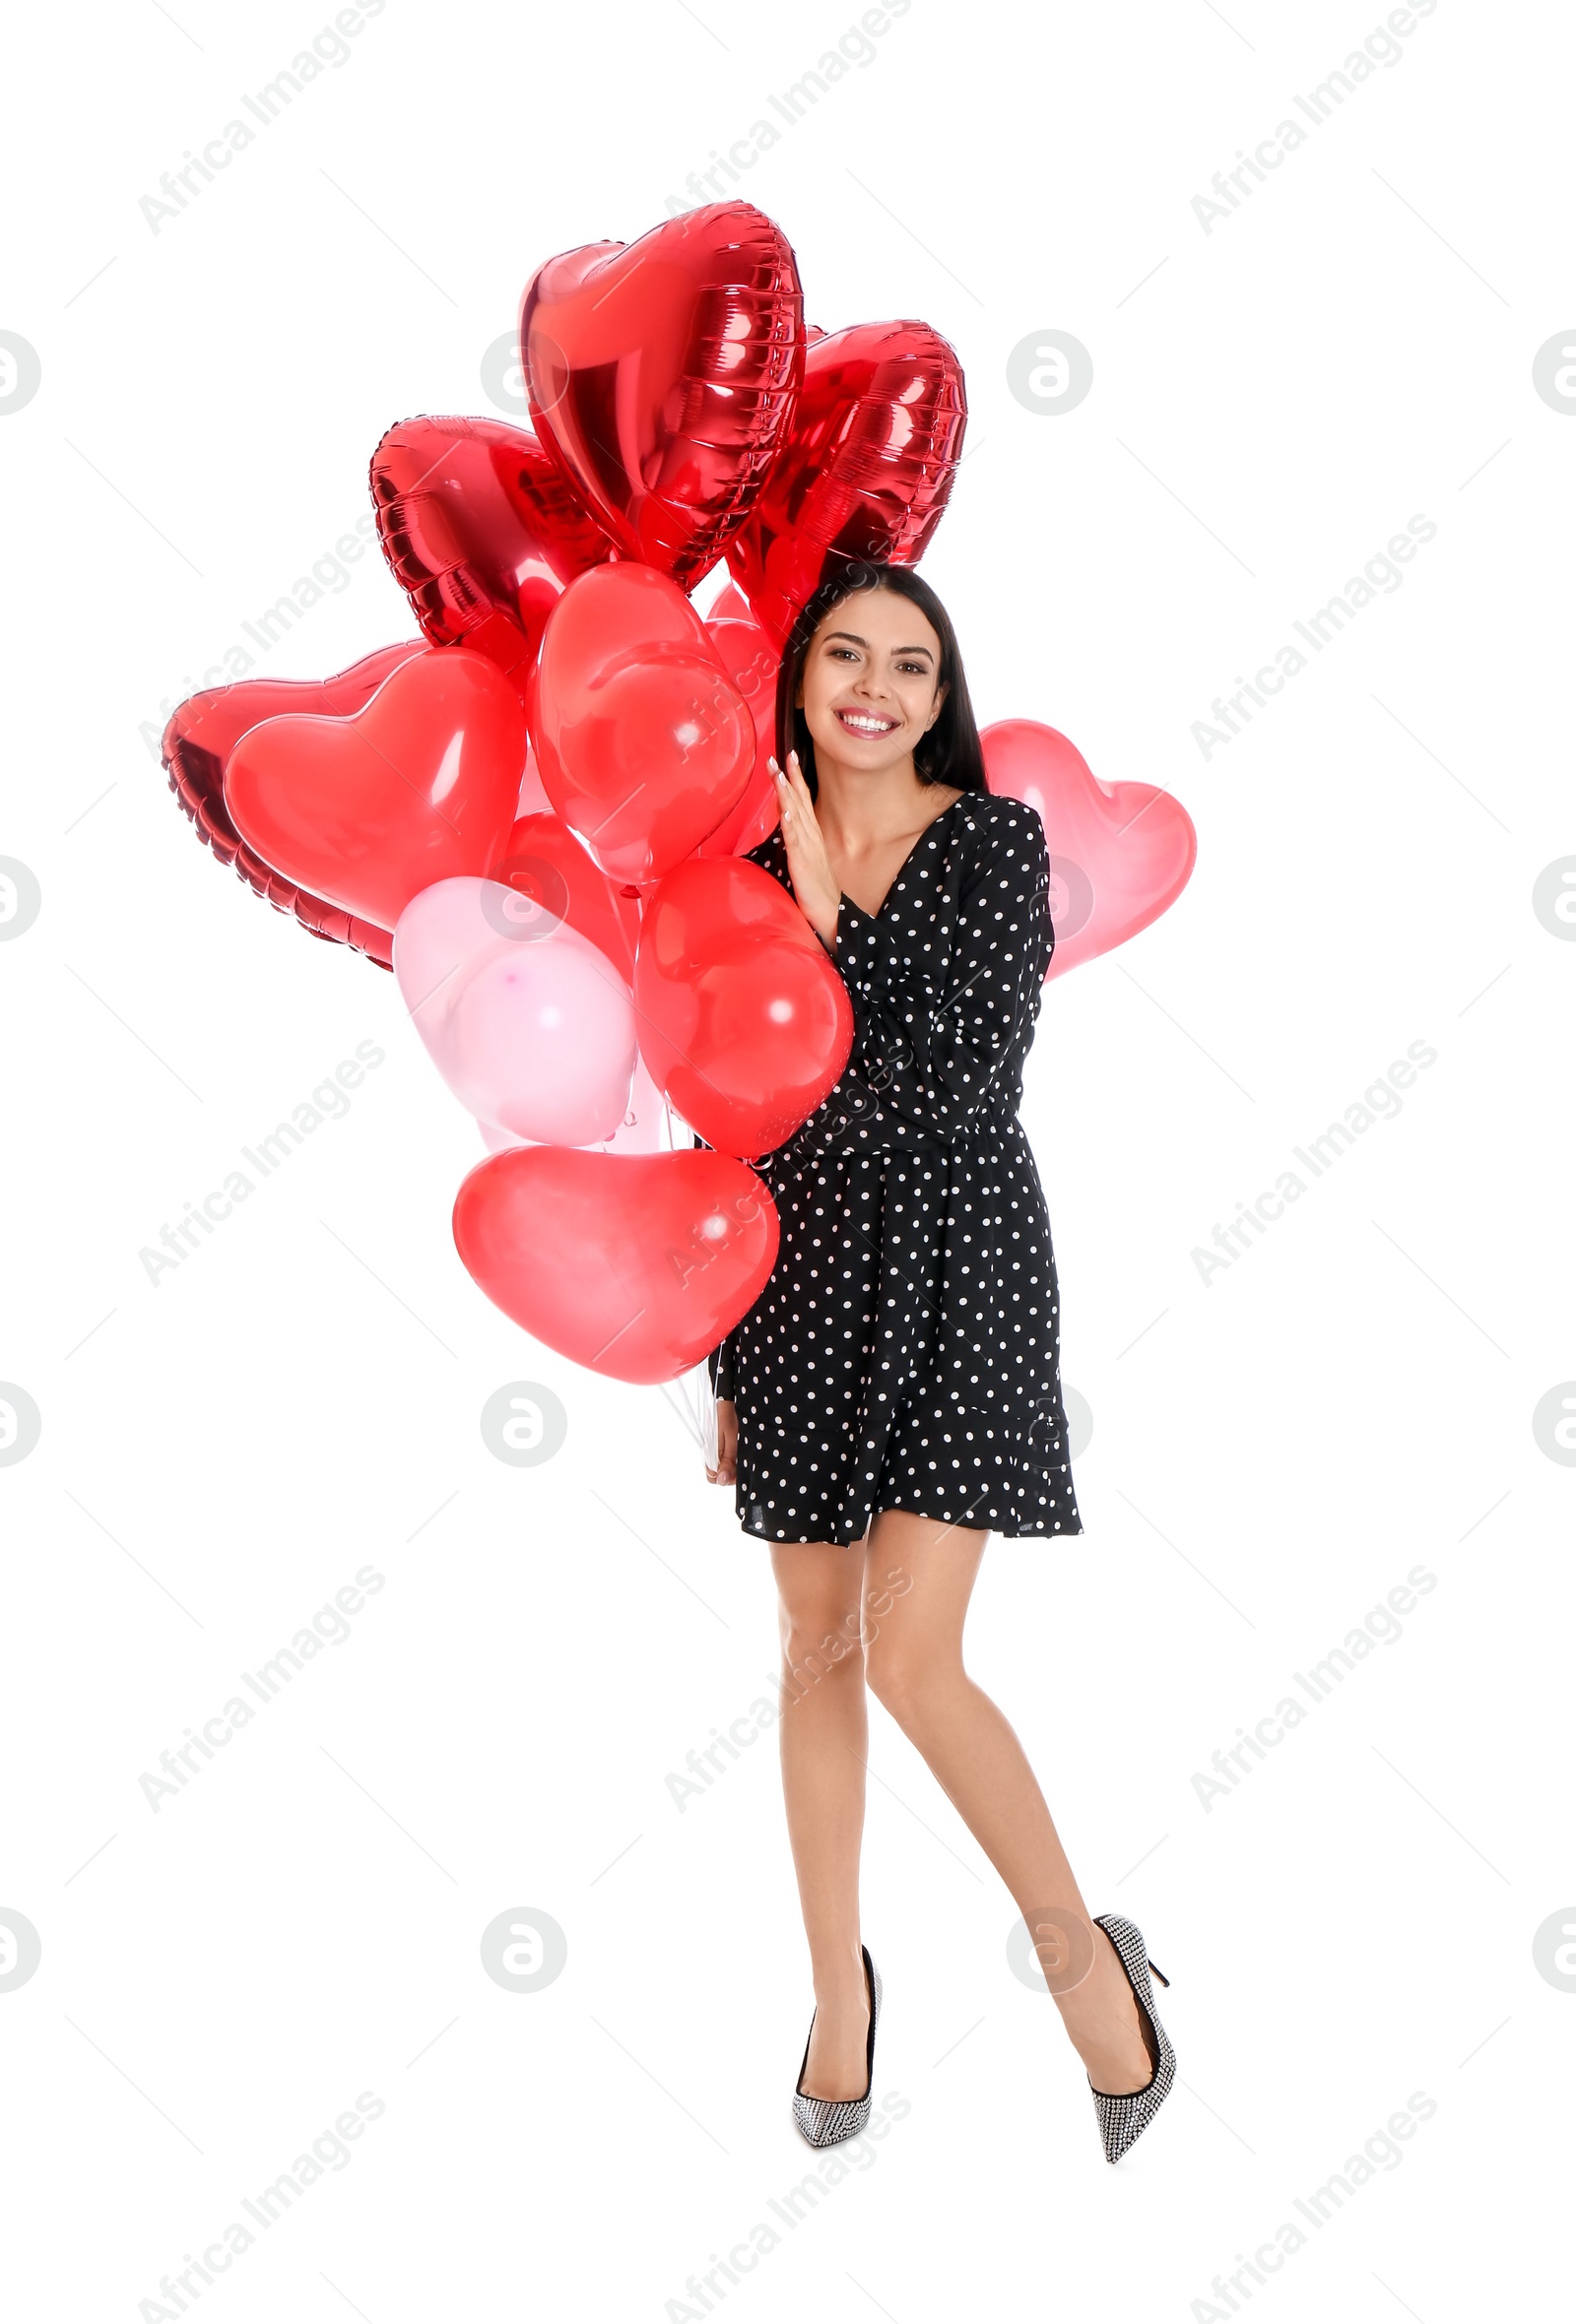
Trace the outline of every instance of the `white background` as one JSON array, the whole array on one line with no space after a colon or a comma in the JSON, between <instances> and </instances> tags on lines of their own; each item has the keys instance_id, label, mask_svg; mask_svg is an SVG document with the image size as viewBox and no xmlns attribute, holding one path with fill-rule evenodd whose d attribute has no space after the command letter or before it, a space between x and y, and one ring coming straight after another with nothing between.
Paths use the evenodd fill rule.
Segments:
<instances>
[{"instance_id":1,"label":"white background","mask_svg":"<svg viewBox=\"0 0 1576 2324\"><path fill-rule=\"evenodd\" d=\"M847 6L388 7L218 181L154 233L138 203L332 20L330 7L98 4L12 31L4 166L11 248L1 322L38 352L40 389L0 420L8 511L3 834L42 886L36 925L0 952L10 1095L1 1369L42 1411L38 1449L1 1473L7 1838L0 1901L40 1932L38 1971L0 1999L1 2135L16 2316L129 2319L364 2091L383 2114L192 2306L240 2319L749 2315L924 2323L968 2312L1154 2320L1228 2312L1211 2279L1299 2220L1307 2245L1233 2300L1286 2320L1531 2313L1567 2179L1573 1996L1534 1967L1534 1933L1576 1899L1568 1833L1571 1469L1534 1441L1534 1405L1575 1373L1568 1220L1572 944L1536 917L1534 880L1575 848L1568 733L1572 420L1534 392L1536 351L1569 329L1569 18L1553 7L1443 5L1208 234L1191 204L1384 21L1383 8L914 6L748 176L795 247L813 322L922 315L959 350L970 402L966 464L924 569L955 616L978 713L1057 725L1103 775L1167 785L1198 823L1197 874L1158 925L1048 988L1023 1104L1057 1235L1068 1379L1092 1408L1080 1541L991 1545L969 1627L970 1665L1023 1737L1092 1905L1137 1918L1164 1970L1182 2087L1117 2171L1051 2006L1008 1967L1012 1902L909 1745L875 1706L864 1927L887 1983L875 2089L908 2110L829 2185L789 2116L812 1998L769 1734L681 1815L666 1777L765 1693L777 1650L771 1577L663 1394L591 1377L510 1326L461 1269L448 1212L481 1138L430 1069L388 975L276 916L196 845L144 735L363 511L371 446L401 417L490 411L480 367L539 262L584 240L634 237L859 19ZM156 1290L137 1255L364 1039L387 1052L352 1105ZM280 1700L156 1815L138 1780L368 1563L385 1585ZM1420 511L1437 537L1237 738L1206 758L1189 730ZM1245 1256L1205 1284L1191 1254L1417 1040L1438 1062ZM1401 1629L1208 1811L1193 1779L1419 1564L1437 1580ZM400 591L370 555L268 658L267 675L317 678L414 630ZM568 1442L544 1467L504 1467L479 1435L485 1398L523 1378L562 1397ZM1051 327L1090 350L1094 388L1073 413L1029 412L1007 389L1011 351ZM481 1931L514 1907L552 1915L568 1939L562 1975L524 1995L484 1973ZM1436 2110L1322 2229L1294 2209L1416 2093ZM739 2285L684 2291L763 2220L783 2238ZM792 2230L770 2207L819 2167L826 2193Z\"/></svg>"}]
</instances>

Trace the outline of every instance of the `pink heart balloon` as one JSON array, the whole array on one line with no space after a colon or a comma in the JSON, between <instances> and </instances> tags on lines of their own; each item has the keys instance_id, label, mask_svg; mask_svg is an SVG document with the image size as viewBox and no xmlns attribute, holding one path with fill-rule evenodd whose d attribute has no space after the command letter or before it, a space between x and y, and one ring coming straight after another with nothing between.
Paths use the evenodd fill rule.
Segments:
<instances>
[{"instance_id":1,"label":"pink heart balloon","mask_svg":"<svg viewBox=\"0 0 1576 2324\"><path fill-rule=\"evenodd\" d=\"M687 1127L671 1122L677 1135L670 1135L670 1115L663 1097L642 1059L637 1056L625 1118L612 1137L598 1141L597 1150L615 1154L639 1154L686 1150L691 1139ZM544 1142L528 1139L484 1120L479 1125L488 1151L497 1152L513 1146Z\"/></svg>"},{"instance_id":2,"label":"pink heart balloon","mask_svg":"<svg viewBox=\"0 0 1576 2324\"><path fill-rule=\"evenodd\" d=\"M988 791L1033 805L1044 822L1051 861L1051 912L1056 943L1046 981L1121 944L1155 920L1175 900L1191 874L1198 849L1195 828L1182 804L1164 790L1136 781L1108 785L1096 778L1075 745L1060 732L1028 720L1005 720L983 729L981 738Z\"/></svg>"},{"instance_id":3,"label":"pink heart balloon","mask_svg":"<svg viewBox=\"0 0 1576 2324\"><path fill-rule=\"evenodd\" d=\"M634 1011L627 985L595 943L529 897L497 881L460 876L435 882L413 898L395 922L393 973L419 1031L449 1088L478 1120L543 1143L581 1146L614 1136L627 1111L636 1052Z\"/></svg>"}]
</instances>

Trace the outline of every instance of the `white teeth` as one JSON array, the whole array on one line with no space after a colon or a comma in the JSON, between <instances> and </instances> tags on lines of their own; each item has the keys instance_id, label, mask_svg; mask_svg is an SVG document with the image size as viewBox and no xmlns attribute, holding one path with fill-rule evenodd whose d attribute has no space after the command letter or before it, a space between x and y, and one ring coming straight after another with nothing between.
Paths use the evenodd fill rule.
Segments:
<instances>
[{"instance_id":1,"label":"white teeth","mask_svg":"<svg viewBox=\"0 0 1576 2324\"><path fill-rule=\"evenodd\" d=\"M861 716L860 714L838 713L842 722L856 731L875 735L892 731L896 722Z\"/></svg>"}]
</instances>

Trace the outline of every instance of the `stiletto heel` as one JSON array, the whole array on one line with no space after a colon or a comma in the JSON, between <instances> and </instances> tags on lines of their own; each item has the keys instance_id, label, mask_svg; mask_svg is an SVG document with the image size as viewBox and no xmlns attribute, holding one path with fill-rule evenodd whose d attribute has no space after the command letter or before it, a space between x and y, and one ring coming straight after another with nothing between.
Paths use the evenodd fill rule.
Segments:
<instances>
[{"instance_id":1,"label":"stiletto heel","mask_svg":"<svg viewBox=\"0 0 1576 2324\"><path fill-rule=\"evenodd\" d=\"M871 2111L875 2039L882 1995L882 1978L867 1949L861 1944L870 2013L867 2036L867 2084L862 2098L851 2100L819 2099L805 2094L802 2088L815 2022L814 2013L794 2096L794 2113L797 2126L809 2144L821 2149L865 2131Z\"/></svg>"},{"instance_id":2,"label":"stiletto heel","mask_svg":"<svg viewBox=\"0 0 1576 2324\"><path fill-rule=\"evenodd\" d=\"M1139 2006L1141 2026L1152 2066L1149 2082L1131 2094L1105 2094L1090 2087L1107 2162L1114 2164L1149 2124L1175 2082L1176 2055L1153 2007L1148 1972L1169 1989L1169 1981L1148 1959L1142 1934L1132 1922L1115 1913L1093 1916L1112 1943Z\"/></svg>"}]
</instances>

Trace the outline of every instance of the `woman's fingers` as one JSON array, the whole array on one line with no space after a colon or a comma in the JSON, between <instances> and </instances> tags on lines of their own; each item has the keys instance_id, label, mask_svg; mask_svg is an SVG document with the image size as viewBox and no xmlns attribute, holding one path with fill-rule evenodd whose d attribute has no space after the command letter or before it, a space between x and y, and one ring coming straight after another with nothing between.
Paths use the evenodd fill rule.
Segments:
<instances>
[{"instance_id":1,"label":"woman's fingers","mask_svg":"<svg viewBox=\"0 0 1576 2324\"><path fill-rule=\"evenodd\" d=\"M738 1429L737 1408L732 1399L719 1398L716 1405L718 1428L718 1462L716 1467L706 1466L707 1481L724 1485L736 1483Z\"/></svg>"}]
</instances>

